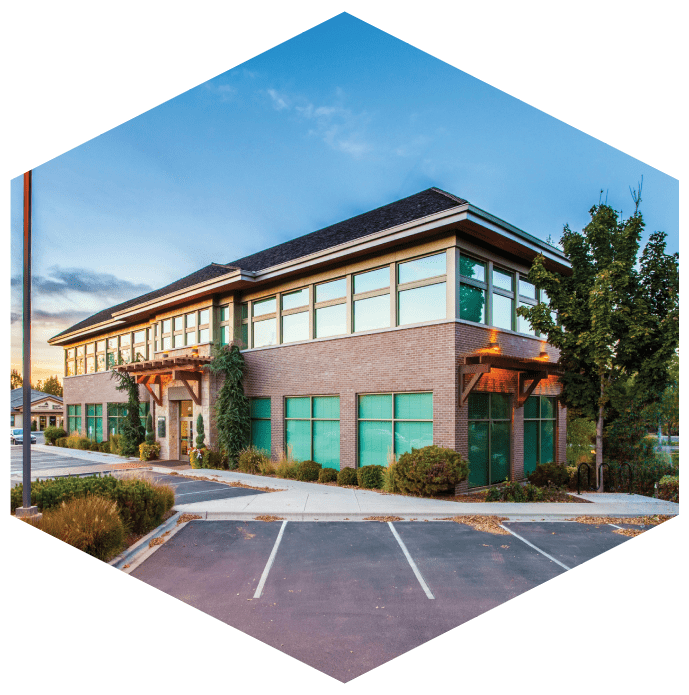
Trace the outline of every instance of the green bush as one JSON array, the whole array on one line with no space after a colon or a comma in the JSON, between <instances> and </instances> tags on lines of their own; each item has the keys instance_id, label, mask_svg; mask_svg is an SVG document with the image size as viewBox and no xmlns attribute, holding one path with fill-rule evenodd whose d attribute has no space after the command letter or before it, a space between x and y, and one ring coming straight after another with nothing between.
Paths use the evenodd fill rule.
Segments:
<instances>
[{"instance_id":1,"label":"green bush","mask_svg":"<svg viewBox=\"0 0 689 695\"><path fill-rule=\"evenodd\" d=\"M37 431L37 424L36 420L33 420L31 423L31 431Z\"/></svg>"},{"instance_id":2,"label":"green bush","mask_svg":"<svg viewBox=\"0 0 689 695\"><path fill-rule=\"evenodd\" d=\"M110 444L110 453L118 455L120 454L120 449L121 435L117 434L111 434L109 438Z\"/></svg>"},{"instance_id":3,"label":"green bush","mask_svg":"<svg viewBox=\"0 0 689 695\"><path fill-rule=\"evenodd\" d=\"M28 522L45 532L103 561L107 561L118 554L124 545L126 532L125 525L118 512L117 504L112 500L88 494L86 497L64 501L57 507L45 512L41 520Z\"/></svg>"},{"instance_id":4,"label":"green bush","mask_svg":"<svg viewBox=\"0 0 689 695\"><path fill-rule=\"evenodd\" d=\"M310 460L299 462L298 475L297 479L301 481L312 482L317 481L320 471L322 468L321 464Z\"/></svg>"},{"instance_id":5,"label":"green bush","mask_svg":"<svg viewBox=\"0 0 689 695\"><path fill-rule=\"evenodd\" d=\"M538 464L535 470L527 477L530 483L539 487L547 487L551 485L558 488L569 484L570 474L567 467L553 462L550 463Z\"/></svg>"},{"instance_id":6,"label":"green bush","mask_svg":"<svg viewBox=\"0 0 689 695\"><path fill-rule=\"evenodd\" d=\"M357 482L360 487L367 489L381 489L383 485L383 472L386 467L379 465L368 465L357 468Z\"/></svg>"},{"instance_id":7,"label":"green bush","mask_svg":"<svg viewBox=\"0 0 689 695\"><path fill-rule=\"evenodd\" d=\"M66 437L68 433L61 427L49 426L44 430L44 434L45 440L49 445L55 445L57 439L60 438Z\"/></svg>"},{"instance_id":8,"label":"green bush","mask_svg":"<svg viewBox=\"0 0 689 695\"><path fill-rule=\"evenodd\" d=\"M99 443L94 440L91 440L89 444L89 450L92 451L97 452L100 450L99 445Z\"/></svg>"},{"instance_id":9,"label":"green bush","mask_svg":"<svg viewBox=\"0 0 689 695\"><path fill-rule=\"evenodd\" d=\"M456 484L468 478L469 469L467 461L457 452L451 449L431 445L402 454L394 468L395 474L395 481L401 492L407 494L430 496L440 492L453 491Z\"/></svg>"},{"instance_id":10,"label":"green bush","mask_svg":"<svg viewBox=\"0 0 689 695\"><path fill-rule=\"evenodd\" d=\"M382 489L387 492L392 493L398 493L400 490L395 478L396 472L396 462L391 462L383 471L383 480Z\"/></svg>"},{"instance_id":11,"label":"green bush","mask_svg":"<svg viewBox=\"0 0 689 695\"><path fill-rule=\"evenodd\" d=\"M539 487L530 483L524 485L516 481L510 482L506 481L505 483L489 489L486 498L487 502L497 501L510 502L525 502L540 501L544 499L546 495L546 491Z\"/></svg>"},{"instance_id":12,"label":"green bush","mask_svg":"<svg viewBox=\"0 0 689 695\"><path fill-rule=\"evenodd\" d=\"M298 480L299 468L299 463L285 458L278 463L275 474L278 478Z\"/></svg>"},{"instance_id":13,"label":"green bush","mask_svg":"<svg viewBox=\"0 0 689 695\"><path fill-rule=\"evenodd\" d=\"M205 449L199 449L193 448L189 450L189 459L192 469L202 469L206 467L204 464L204 457Z\"/></svg>"},{"instance_id":14,"label":"green bush","mask_svg":"<svg viewBox=\"0 0 689 695\"><path fill-rule=\"evenodd\" d=\"M675 451L670 453L673 467L678 467L679 465L679 451Z\"/></svg>"},{"instance_id":15,"label":"green bush","mask_svg":"<svg viewBox=\"0 0 689 695\"><path fill-rule=\"evenodd\" d=\"M161 523L163 514L173 507L174 501L174 492L168 486L156 485L149 481L137 478L118 479L112 476L107 476L100 478L93 477L81 478L59 478L31 483L31 503L43 511L56 507L64 501L82 498L90 494L116 501L120 515L128 530L138 533L146 533ZM11 509L13 513L22 503L22 484L11 487Z\"/></svg>"},{"instance_id":16,"label":"green bush","mask_svg":"<svg viewBox=\"0 0 689 695\"><path fill-rule=\"evenodd\" d=\"M149 444L155 444L155 434L153 428L153 424L152 415L149 411L146 421L145 434L145 442Z\"/></svg>"},{"instance_id":17,"label":"green bush","mask_svg":"<svg viewBox=\"0 0 689 695\"><path fill-rule=\"evenodd\" d=\"M679 477L666 475L661 478L658 484L658 495L660 499L679 503Z\"/></svg>"},{"instance_id":18,"label":"green bush","mask_svg":"<svg viewBox=\"0 0 689 695\"><path fill-rule=\"evenodd\" d=\"M106 440L99 443L99 450L103 453L110 453L110 442Z\"/></svg>"},{"instance_id":19,"label":"green bush","mask_svg":"<svg viewBox=\"0 0 689 695\"><path fill-rule=\"evenodd\" d=\"M91 444L91 440L86 437L80 437L78 440L76 448L80 450L90 450Z\"/></svg>"},{"instance_id":20,"label":"green bush","mask_svg":"<svg viewBox=\"0 0 689 695\"><path fill-rule=\"evenodd\" d=\"M203 467L209 469L222 469L226 467L225 465L226 459L221 453L210 449L205 449L203 456Z\"/></svg>"},{"instance_id":21,"label":"green bush","mask_svg":"<svg viewBox=\"0 0 689 695\"><path fill-rule=\"evenodd\" d=\"M358 482L357 475L357 470L353 468L345 467L340 470L337 476L337 484L340 486L357 486Z\"/></svg>"},{"instance_id":22,"label":"green bush","mask_svg":"<svg viewBox=\"0 0 689 695\"><path fill-rule=\"evenodd\" d=\"M66 448L67 446L67 437L61 437L55 440L55 444L56 446Z\"/></svg>"},{"instance_id":23,"label":"green bush","mask_svg":"<svg viewBox=\"0 0 689 695\"><path fill-rule=\"evenodd\" d=\"M328 483L337 481L338 475L338 471L334 469L329 467L325 467L320 470L318 474L318 482L323 483Z\"/></svg>"},{"instance_id":24,"label":"green bush","mask_svg":"<svg viewBox=\"0 0 689 695\"><path fill-rule=\"evenodd\" d=\"M270 458L263 449L259 449L251 445L240 451L238 458L238 470L245 473L252 474L259 474L262 467L265 471L266 463Z\"/></svg>"},{"instance_id":25,"label":"green bush","mask_svg":"<svg viewBox=\"0 0 689 695\"><path fill-rule=\"evenodd\" d=\"M139 445L139 456L140 460L144 461L148 461L158 459L160 455L161 445L156 442L152 443L144 442Z\"/></svg>"}]
</instances>

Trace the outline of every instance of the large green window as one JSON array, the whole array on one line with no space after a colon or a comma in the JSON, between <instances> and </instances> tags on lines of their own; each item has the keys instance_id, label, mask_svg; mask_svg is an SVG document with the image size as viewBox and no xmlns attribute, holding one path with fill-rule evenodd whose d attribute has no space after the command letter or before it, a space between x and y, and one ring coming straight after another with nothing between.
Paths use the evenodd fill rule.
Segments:
<instances>
[{"instance_id":1,"label":"large green window","mask_svg":"<svg viewBox=\"0 0 689 695\"><path fill-rule=\"evenodd\" d=\"M358 465L387 465L388 454L393 453L398 456L415 448L420 448L433 444L433 399L431 391L424 393L375 394L359 396L358 407Z\"/></svg>"},{"instance_id":2,"label":"large green window","mask_svg":"<svg viewBox=\"0 0 689 695\"><path fill-rule=\"evenodd\" d=\"M534 471L539 463L555 462L555 425L557 409L555 398L540 396L533 396L528 398L524 406L524 475L527 476Z\"/></svg>"},{"instance_id":3,"label":"large green window","mask_svg":"<svg viewBox=\"0 0 689 695\"><path fill-rule=\"evenodd\" d=\"M270 398L253 398L250 403L251 411L251 442L253 446L266 452L270 456L271 448L271 402Z\"/></svg>"},{"instance_id":4,"label":"large green window","mask_svg":"<svg viewBox=\"0 0 689 695\"><path fill-rule=\"evenodd\" d=\"M487 291L486 274L486 264L461 254L460 259L460 318L477 323L486 323L486 295Z\"/></svg>"},{"instance_id":5,"label":"large green window","mask_svg":"<svg viewBox=\"0 0 689 695\"><path fill-rule=\"evenodd\" d=\"M469 475L468 484L470 488L503 482L510 475L511 407L509 395L496 393L470 393L468 401L468 413Z\"/></svg>"},{"instance_id":6,"label":"large green window","mask_svg":"<svg viewBox=\"0 0 689 695\"><path fill-rule=\"evenodd\" d=\"M103 439L102 418L102 403L86 405L87 423L87 437L100 443Z\"/></svg>"},{"instance_id":7,"label":"large green window","mask_svg":"<svg viewBox=\"0 0 689 695\"><path fill-rule=\"evenodd\" d=\"M107 403L107 411L108 435L116 434L120 434L120 428L122 420L127 416L127 408L125 403Z\"/></svg>"},{"instance_id":8,"label":"large green window","mask_svg":"<svg viewBox=\"0 0 689 695\"><path fill-rule=\"evenodd\" d=\"M291 397L285 399L285 445L291 449L292 455L296 460L313 460L325 467L340 469L340 396L320 396L318 397Z\"/></svg>"},{"instance_id":9,"label":"large green window","mask_svg":"<svg viewBox=\"0 0 689 695\"><path fill-rule=\"evenodd\" d=\"M68 405L67 410L68 420L67 418L68 428L68 433L76 432L81 434L81 405Z\"/></svg>"}]
</instances>

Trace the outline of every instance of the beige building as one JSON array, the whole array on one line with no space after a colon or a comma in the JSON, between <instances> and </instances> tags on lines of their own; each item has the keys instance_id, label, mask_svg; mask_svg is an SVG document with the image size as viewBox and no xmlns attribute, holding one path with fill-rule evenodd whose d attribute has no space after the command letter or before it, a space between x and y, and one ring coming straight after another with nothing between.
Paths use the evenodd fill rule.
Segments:
<instances>
[{"instance_id":1,"label":"beige building","mask_svg":"<svg viewBox=\"0 0 689 695\"><path fill-rule=\"evenodd\" d=\"M36 423L36 429L41 432L49 426L63 427L63 398L31 389L31 421ZM11 427L22 428L24 423L23 414L23 388L11 389Z\"/></svg>"},{"instance_id":2,"label":"beige building","mask_svg":"<svg viewBox=\"0 0 689 695\"><path fill-rule=\"evenodd\" d=\"M543 254L549 267L562 274L571 272L563 252L454 196L434 188L228 264L212 264L167 286L96 314L49 340L64 347L66 428L101 440L119 429L125 398L110 373L121 360L140 383L142 421L151 411L163 458L182 459L193 442L197 416L204 416L207 444L215 446L214 400L222 383L207 370L212 344L240 343L246 362L245 390L252 403L252 442L275 455L289 446L297 459L312 459L335 468L385 462L387 456L432 443L453 448L470 458L470 488L524 477L540 462L565 459L565 410L559 402L557 351L515 314L518 306L548 302L546 295L525 279L534 256Z\"/></svg>"}]
</instances>

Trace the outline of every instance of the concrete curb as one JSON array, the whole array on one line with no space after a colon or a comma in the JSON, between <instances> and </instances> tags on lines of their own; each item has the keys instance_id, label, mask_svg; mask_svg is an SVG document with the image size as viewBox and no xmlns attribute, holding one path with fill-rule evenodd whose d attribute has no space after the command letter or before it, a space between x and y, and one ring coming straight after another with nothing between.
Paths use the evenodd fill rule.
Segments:
<instances>
[{"instance_id":1,"label":"concrete curb","mask_svg":"<svg viewBox=\"0 0 689 695\"><path fill-rule=\"evenodd\" d=\"M535 522L540 521L570 521L579 516L622 517L634 518L642 515L635 513L623 513L610 511L604 512L595 512L591 509L588 513L574 514L570 511L555 514L551 513L545 514L502 512L490 512L478 513L474 511L466 512L437 512L433 513L423 512L416 513L410 512L364 512L350 513L330 512L316 513L294 512L243 512L239 511L231 512L186 512L196 514L204 521L224 520L245 521L257 520L257 516L274 516L280 520L297 521L342 521L359 522L379 518L400 517L402 521L434 521L447 520L454 516L495 516L504 517L509 521Z\"/></svg>"},{"instance_id":2,"label":"concrete curb","mask_svg":"<svg viewBox=\"0 0 689 695\"><path fill-rule=\"evenodd\" d=\"M108 564L120 570L126 564L131 564L137 555L145 550L149 549L148 543L154 538L160 536L167 531L175 526L177 519L181 516L182 512L177 511L171 518L150 532L136 543L108 562Z\"/></svg>"}]
</instances>

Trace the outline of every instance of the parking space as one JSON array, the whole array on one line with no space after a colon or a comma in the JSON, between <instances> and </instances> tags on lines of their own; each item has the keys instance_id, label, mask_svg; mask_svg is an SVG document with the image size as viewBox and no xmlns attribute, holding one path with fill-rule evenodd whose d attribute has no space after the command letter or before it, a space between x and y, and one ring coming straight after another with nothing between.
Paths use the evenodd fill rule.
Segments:
<instances>
[{"instance_id":1,"label":"parking space","mask_svg":"<svg viewBox=\"0 0 689 695\"><path fill-rule=\"evenodd\" d=\"M169 475L147 472L142 472L138 475L172 486L175 492L175 507L181 509L184 504L190 502L201 502L262 494L266 494L258 490L234 487L208 480L191 480L181 476Z\"/></svg>"},{"instance_id":2,"label":"parking space","mask_svg":"<svg viewBox=\"0 0 689 695\"><path fill-rule=\"evenodd\" d=\"M32 448L31 455L31 467L33 475L38 474L42 477L50 475L51 470L66 468L80 468L93 466L94 462L88 459L75 457L60 453L56 454L48 451ZM11 446L11 477L21 477L23 465L23 448L19 445Z\"/></svg>"},{"instance_id":3,"label":"parking space","mask_svg":"<svg viewBox=\"0 0 689 695\"><path fill-rule=\"evenodd\" d=\"M568 522L526 523L515 522L503 524L522 538L561 562L569 568L579 565L625 542L629 538L615 533L615 527L604 523L599 526Z\"/></svg>"},{"instance_id":4,"label":"parking space","mask_svg":"<svg viewBox=\"0 0 689 695\"><path fill-rule=\"evenodd\" d=\"M627 540L609 528L562 523L544 524L510 523L510 529L526 539L477 531L465 525L446 522L351 523L327 522L192 521L134 570L132 575L344 682L393 658L566 571L558 562L574 566Z\"/></svg>"}]
</instances>

